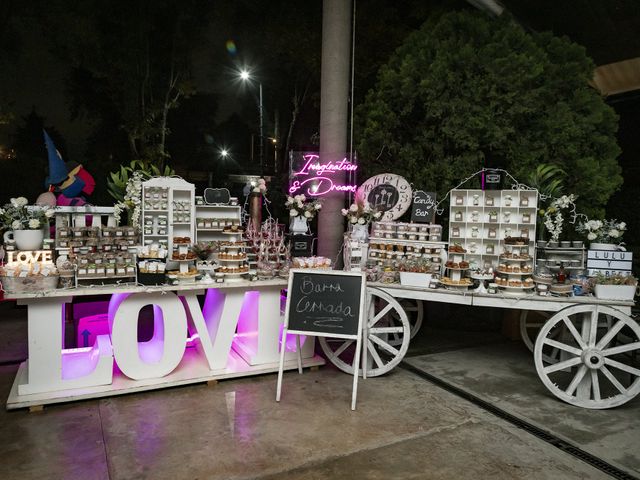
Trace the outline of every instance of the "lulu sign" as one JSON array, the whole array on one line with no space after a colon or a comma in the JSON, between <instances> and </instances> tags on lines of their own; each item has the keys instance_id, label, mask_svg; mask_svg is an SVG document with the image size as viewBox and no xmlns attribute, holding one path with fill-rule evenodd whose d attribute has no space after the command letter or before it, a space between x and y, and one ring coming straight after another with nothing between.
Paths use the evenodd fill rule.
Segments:
<instances>
[{"instance_id":1,"label":"lulu sign","mask_svg":"<svg viewBox=\"0 0 640 480\"><path fill-rule=\"evenodd\" d=\"M627 276L632 274L633 253L627 251L605 250L588 250L587 257L587 263L588 275L593 275L600 273L606 276L617 275Z\"/></svg>"},{"instance_id":2,"label":"lulu sign","mask_svg":"<svg viewBox=\"0 0 640 480\"><path fill-rule=\"evenodd\" d=\"M305 196L318 197L334 192L348 192L352 193L356 192L355 176L358 166L346 157L334 160L326 159L321 161L318 153L310 152L292 152L290 160L290 180L289 195L305 194Z\"/></svg>"}]
</instances>

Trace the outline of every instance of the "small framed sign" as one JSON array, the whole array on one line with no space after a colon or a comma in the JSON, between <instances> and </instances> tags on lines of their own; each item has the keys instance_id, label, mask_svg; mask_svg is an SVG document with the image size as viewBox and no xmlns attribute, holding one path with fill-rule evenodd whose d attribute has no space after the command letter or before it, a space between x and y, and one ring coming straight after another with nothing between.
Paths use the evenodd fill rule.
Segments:
<instances>
[{"instance_id":1,"label":"small framed sign","mask_svg":"<svg viewBox=\"0 0 640 480\"><path fill-rule=\"evenodd\" d=\"M362 338L362 326L365 309L366 278L364 273L332 270L324 271L315 271L304 269L290 269L283 333L282 336L277 386L276 401L280 401L282 383L286 338L288 334L297 334L298 368L302 374L299 341L299 335L317 336L356 340L355 356L353 366L354 373L351 408L355 411L357 392L357 386ZM363 369L363 378L366 378L366 369Z\"/></svg>"},{"instance_id":2,"label":"small framed sign","mask_svg":"<svg viewBox=\"0 0 640 480\"><path fill-rule=\"evenodd\" d=\"M230 203L230 193L228 189L224 188L206 188L204 191L204 202L209 205L214 204L221 204L225 205Z\"/></svg>"},{"instance_id":3,"label":"small framed sign","mask_svg":"<svg viewBox=\"0 0 640 480\"><path fill-rule=\"evenodd\" d=\"M414 192L413 196L411 218L411 223L435 223L436 205L436 192L426 192L419 190Z\"/></svg>"}]
</instances>

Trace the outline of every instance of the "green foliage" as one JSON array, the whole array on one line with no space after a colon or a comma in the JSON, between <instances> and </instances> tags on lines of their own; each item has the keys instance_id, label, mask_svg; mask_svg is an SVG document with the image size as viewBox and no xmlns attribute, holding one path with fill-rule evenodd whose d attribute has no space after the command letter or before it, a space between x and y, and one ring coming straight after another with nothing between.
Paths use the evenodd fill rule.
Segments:
<instances>
[{"instance_id":1,"label":"green foliage","mask_svg":"<svg viewBox=\"0 0 640 480\"><path fill-rule=\"evenodd\" d=\"M131 157L153 162L162 168L167 159L166 138L170 133L167 121L169 112L177 108L182 100L195 93L192 76L192 53L202 40L213 4L204 0L160 0L153 2L138 0L123 3L115 9L112 2L101 0L88 0L81 2L69 2L65 0L52 0L42 5L40 17L55 55L72 67L67 83L72 118L87 116L100 124L123 130L126 134Z\"/></svg>"},{"instance_id":2,"label":"green foliage","mask_svg":"<svg viewBox=\"0 0 640 480\"><path fill-rule=\"evenodd\" d=\"M134 171L141 171L145 180L158 176L171 176L175 174L174 170L166 165L162 170L155 165L138 160L134 160L127 166L121 166L119 171L111 172L107 181L107 188L108 192L116 201L120 202L124 201L126 190L126 186L130 178Z\"/></svg>"},{"instance_id":3,"label":"green foliage","mask_svg":"<svg viewBox=\"0 0 640 480\"><path fill-rule=\"evenodd\" d=\"M484 166L506 168L516 179L526 179L539 163L554 165L568 173L562 182L567 190L581 195L579 209L590 215L602 214L604 204L622 182L616 158L620 152L616 141L617 115L589 85L595 67L582 47L548 33L529 34L505 15L495 19L467 12L453 12L428 22L408 38L379 72L377 84L357 111L356 126L359 157L367 174L381 173L393 165L393 171L403 175L420 188L445 192L463 178ZM557 189L561 184L547 178L548 187Z\"/></svg>"},{"instance_id":4,"label":"green foliage","mask_svg":"<svg viewBox=\"0 0 640 480\"><path fill-rule=\"evenodd\" d=\"M553 164L539 164L536 168L528 177L527 184L532 187L537 189L540 194L550 197L555 198L560 196L563 190L563 183L567 173L561 168Z\"/></svg>"},{"instance_id":5,"label":"green foliage","mask_svg":"<svg viewBox=\"0 0 640 480\"><path fill-rule=\"evenodd\" d=\"M637 279L629 274L629 276L617 274L606 276L600 272L596 272L595 276L591 279L591 283L594 285L598 284L603 285L618 285L637 286Z\"/></svg>"}]
</instances>

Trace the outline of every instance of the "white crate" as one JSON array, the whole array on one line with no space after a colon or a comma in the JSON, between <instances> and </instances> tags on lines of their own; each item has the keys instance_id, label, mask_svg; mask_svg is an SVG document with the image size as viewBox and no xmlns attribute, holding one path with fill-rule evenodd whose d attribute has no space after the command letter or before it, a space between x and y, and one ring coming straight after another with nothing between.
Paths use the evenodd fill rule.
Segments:
<instances>
[{"instance_id":1,"label":"white crate","mask_svg":"<svg viewBox=\"0 0 640 480\"><path fill-rule=\"evenodd\" d=\"M400 272L400 283L407 286L428 287L430 282L432 278L432 274L425 273L405 272Z\"/></svg>"}]
</instances>

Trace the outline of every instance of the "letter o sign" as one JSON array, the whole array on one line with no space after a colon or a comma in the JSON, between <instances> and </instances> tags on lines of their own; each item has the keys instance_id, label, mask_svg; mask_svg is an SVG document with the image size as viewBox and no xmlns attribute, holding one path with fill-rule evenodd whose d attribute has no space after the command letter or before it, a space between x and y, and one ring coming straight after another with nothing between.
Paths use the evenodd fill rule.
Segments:
<instances>
[{"instance_id":1,"label":"letter o sign","mask_svg":"<svg viewBox=\"0 0 640 480\"><path fill-rule=\"evenodd\" d=\"M163 294L157 293L149 294L142 293L131 295L121 302L116 311L111 329L111 338L114 356L119 368L127 377L137 380L159 378L169 374L177 367L183 356L186 347L187 333L187 320L185 311L181 302L175 294ZM140 310L147 305L153 305L162 310L164 334L160 336L156 335L150 341L140 344L137 339L138 319ZM147 349L157 349L163 353L154 357L159 358L158 362L151 363L144 361L140 355L140 347Z\"/></svg>"}]
</instances>

